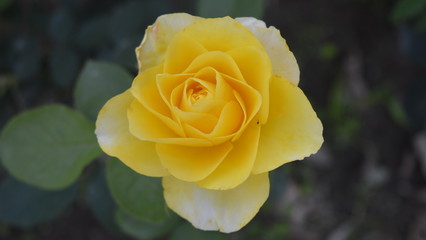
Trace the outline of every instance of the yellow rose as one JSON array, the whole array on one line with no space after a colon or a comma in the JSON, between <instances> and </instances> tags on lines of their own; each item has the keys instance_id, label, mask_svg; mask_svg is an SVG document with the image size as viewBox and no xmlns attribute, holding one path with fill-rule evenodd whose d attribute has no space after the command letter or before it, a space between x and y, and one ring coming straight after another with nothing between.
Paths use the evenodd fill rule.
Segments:
<instances>
[{"instance_id":1,"label":"yellow rose","mask_svg":"<svg viewBox=\"0 0 426 240\"><path fill-rule=\"evenodd\" d=\"M301 159L316 152L322 144L322 125L304 94L297 86L299 81L299 70L295 59L278 30L273 27L266 28L265 22L252 18L221 18L205 19L181 13L160 16L153 25L148 27L141 45L136 49L139 71L130 89L108 101L100 112L96 124L96 133L100 145L107 154L117 157L128 166L140 174L156 177L163 177L164 197L169 207L196 227L204 230L237 231L252 219L266 200L269 193L268 172L288 162Z\"/></svg>"}]
</instances>

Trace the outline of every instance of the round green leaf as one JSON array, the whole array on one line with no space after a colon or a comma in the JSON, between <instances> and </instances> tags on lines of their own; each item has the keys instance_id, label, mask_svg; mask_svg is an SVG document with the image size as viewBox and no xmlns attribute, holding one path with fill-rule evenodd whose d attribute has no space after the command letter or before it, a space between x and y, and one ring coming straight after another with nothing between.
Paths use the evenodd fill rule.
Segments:
<instances>
[{"instance_id":1,"label":"round green leaf","mask_svg":"<svg viewBox=\"0 0 426 240\"><path fill-rule=\"evenodd\" d=\"M102 153L98 145L94 132L94 124L85 119L82 115L62 105L50 105L22 113L12 119L3 130L0 139L0 159L2 159L4 166L14 177L26 183L45 189L55 190L63 188L74 182L79 176L84 167Z\"/></svg>"},{"instance_id":2,"label":"round green leaf","mask_svg":"<svg viewBox=\"0 0 426 240\"><path fill-rule=\"evenodd\" d=\"M120 161L116 159L109 159L107 167L107 181L113 197L121 208L130 214L143 220L150 222L162 222L166 216L166 209L161 182L161 178L148 177L135 172L129 168Z\"/></svg>"},{"instance_id":3,"label":"round green leaf","mask_svg":"<svg viewBox=\"0 0 426 240\"><path fill-rule=\"evenodd\" d=\"M168 217L163 221L159 223L152 223L141 220L119 209L116 214L116 220L119 226L123 232L137 239L155 239L163 236L167 234L171 229L175 227L179 220L176 215L172 215Z\"/></svg>"},{"instance_id":4,"label":"round green leaf","mask_svg":"<svg viewBox=\"0 0 426 240\"><path fill-rule=\"evenodd\" d=\"M10 177L0 182L0 221L15 225L24 228L28 228L40 223L49 221L61 215L66 207L75 200L78 190L78 186L74 184L72 186L60 191L45 191L22 183Z\"/></svg>"},{"instance_id":5,"label":"round green leaf","mask_svg":"<svg viewBox=\"0 0 426 240\"><path fill-rule=\"evenodd\" d=\"M90 120L95 120L99 111L106 102L108 100L112 97L124 91L130 87L133 77L124 69L118 65L111 63L92 61L88 61L85 65L78 79L74 93L75 106L87 116Z\"/></svg>"},{"instance_id":6,"label":"round green leaf","mask_svg":"<svg viewBox=\"0 0 426 240\"><path fill-rule=\"evenodd\" d=\"M226 235L222 233L216 232L202 231L195 228L188 223L185 223L178 227L173 233L170 239L171 240L198 240L202 239L203 240L224 240L228 239Z\"/></svg>"}]
</instances>

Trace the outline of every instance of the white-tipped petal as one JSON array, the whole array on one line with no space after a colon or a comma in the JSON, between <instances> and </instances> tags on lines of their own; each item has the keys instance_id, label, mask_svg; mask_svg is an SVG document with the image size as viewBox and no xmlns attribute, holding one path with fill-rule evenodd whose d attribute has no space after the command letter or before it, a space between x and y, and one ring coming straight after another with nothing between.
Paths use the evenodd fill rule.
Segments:
<instances>
[{"instance_id":1,"label":"white-tipped petal","mask_svg":"<svg viewBox=\"0 0 426 240\"><path fill-rule=\"evenodd\" d=\"M273 74L274 74L289 80L292 83L297 86L299 82L300 71L296 60L293 54L289 49L285 39L281 35L279 30L272 26L266 29L266 24L262 21L254 18L248 17L236 18L236 20L239 22L252 32L263 46L271 59L272 65Z\"/></svg>"},{"instance_id":2,"label":"white-tipped petal","mask_svg":"<svg viewBox=\"0 0 426 240\"><path fill-rule=\"evenodd\" d=\"M197 228L204 230L218 230L222 232L228 233L237 231L247 224L257 213L266 200L269 194L269 180L267 172L262 174L252 175L243 183L237 187L229 190L208 190L200 187L193 183L181 181L171 176L163 178L164 196L167 204L171 209L190 222Z\"/></svg>"}]
</instances>

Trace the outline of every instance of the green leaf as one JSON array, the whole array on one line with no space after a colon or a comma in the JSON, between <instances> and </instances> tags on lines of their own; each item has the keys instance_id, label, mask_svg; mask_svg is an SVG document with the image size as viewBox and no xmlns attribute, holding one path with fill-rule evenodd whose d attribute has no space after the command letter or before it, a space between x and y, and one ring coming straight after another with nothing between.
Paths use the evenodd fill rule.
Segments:
<instances>
[{"instance_id":1,"label":"green leaf","mask_svg":"<svg viewBox=\"0 0 426 240\"><path fill-rule=\"evenodd\" d=\"M264 0L253 0L249 1L245 0L198 0L197 9L197 15L204 17L221 17L225 16L238 17L254 17L259 19L262 18L264 10Z\"/></svg>"},{"instance_id":2,"label":"green leaf","mask_svg":"<svg viewBox=\"0 0 426 240\"><path fill-rule=\"evenodd\" d=\"M400 0L393 9L392 12L391 17L392 15L392 20L396 22L405 21L414 17L421 13L424 8L426 8L426 0Z\"/></svg>"},{"instance_id":3,"label":"green leaf","mask_svg":"<svg viewBox=\"0 0 426 240\"><path fill-rule=\"evenodd\" d=\"M175 227L179 221L179 219L176 215L172 215L168 217L163 221L159 223L152 223L141 220L121 210L118 210L116 216L116 220L119 226L123 232L137 239L154 239L159 238L165 235Z\"/></svg>"},{"instance_id":4,"label":"green leaf","mask_svg":"<svg viewBox=\"0 0 426 240\"><path fill-rule=\"evenodd\" d=\"M79 60L78 56L75 51L68 49L60 47L55 49L51 54L49 59L49 63L50 73L54 83L61 87L66 87L71 85L77 75L79 67Z\"/></svg>"},{"instance_id":5,"label":"green leaf","mask_svg":"<svg viewBox=\"0 0 426 240\"><path fill-rule=\"evenodd\" d=\"M222 233L216 232L203 231L196 229L188 223L185 223L178 227L173 233L170 239L171 240L201 240L199 239L206 240L225 240L229 238L226 235Z\"/></svg>"},{"instance_id":6,"label":"green leaf","mask_svg":"<svg viewBox=\"0 0 426 240\"><path fill-rule=\"evenodd\" d=\"M78 78L74 94L74 99L76 108L84 113L89 119L94 120L96 119L98 113L107 100L116 95L124 91L130 87L133 77L124 69L118 65L111 63L92 61L88 61L84 67Z\"/></svg>"},{"instance_id":7,"label":"green leaf","mask_svg":"<svg viewBox=\"0 0 426 240\"><path fill-rule=\"evenodd\" d=\"M0 221L15 225L24 228L28 228L40 223L52 220L61 215L66 207L75 200L78 190L78 185L75 184L61 191L45 191L22 183L10 177L0 182Z\"/></svg>"},{"instance_id":8,"label":"green leaf","mask_svg":"<svg viewBox=\"0 0 426 240\"><path fill-rule=\"evenodd\" d=\"M94 132L94 125L86 119L80 114L62 105L49 105L19 114L10 121L3 130L0 139L0 156L6 169L16 178L26 183L45 189L54 190L61 189L73 183L79 176L85 166L102 153L98 145Z\"/></svg>"},{"instance_id":9,"label":"green leaf","mask_svg":"<svg viewBox=\"0 0 426 240\"><path fill-rule=\"evenodd\" d=\"M128 213L142 220L150 222L160 222L164 220L166 216L166 209L161 182L161 178L148 177L135 172L129 168L120 161L116 159L109 159L107 166L107 181L113 197L119 206Z\"/></svg>"},{"instance_id":10,"label":"green leaf","mask_svg":"<svg viewBox=\"0 0 426 240\"><path fill-rule=\"evenodd\" d=\"M98 167L96 171L89 181L87 192L87 200L92 212L98 221L104 226L113 231L118 231L118 227L115 220L115 214L117 207L112 197L106 182L106 176L105 172L106 168L103 164L102 166Z\"/></svg>"}]
</instances>

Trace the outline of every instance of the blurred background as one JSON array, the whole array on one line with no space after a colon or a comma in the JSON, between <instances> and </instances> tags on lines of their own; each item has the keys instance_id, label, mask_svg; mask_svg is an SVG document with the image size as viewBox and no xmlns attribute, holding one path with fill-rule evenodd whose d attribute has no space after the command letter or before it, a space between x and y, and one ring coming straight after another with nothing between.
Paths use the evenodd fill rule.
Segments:
<instances>
[{"instance_id":1,"label":"blurred background","mask_svg":"<svg viewBox=\"0 0 426 240\"><path fill-rule=\"evenodd\" d=\"M181 221L157 235L148 235L138 222L127 221L117 224L117 215L112 215L115 205L109 196L103 176L97 169L98 162L92 163L84 172L70 200L66 199L62 207L55 207L55 198L45 201L45 195L27 194L35 190L29 186L21 186L21 197L14 200L24 208L11 212L0 211L0 240L68 239L241 239L338 240L349 239L426 240L426 0L304 0L123 0L0 0L0 129L15 115L29 109L50 103L63 103L73 107L73 91L76 80L86 61L90 59L117 63L136 75L136 63L134 48L139 45L147 25L151 25L160 14L175 12L185 12L206 17L228 16L254 16L279 29L299 63L301 74L300 86L308 97L323 123L325 142L319 153L307 159L284 165L271 174L271 195L257 216L242 231L228 235L197 231ZM0 183L16 184L0 163ZM38 202L49 202L50 206L32 206L31 201L21 204L25 196L36 196ZM1 200L14 188L1 187L0 204L12 204Z\"/></svg>"}]
</instances>

